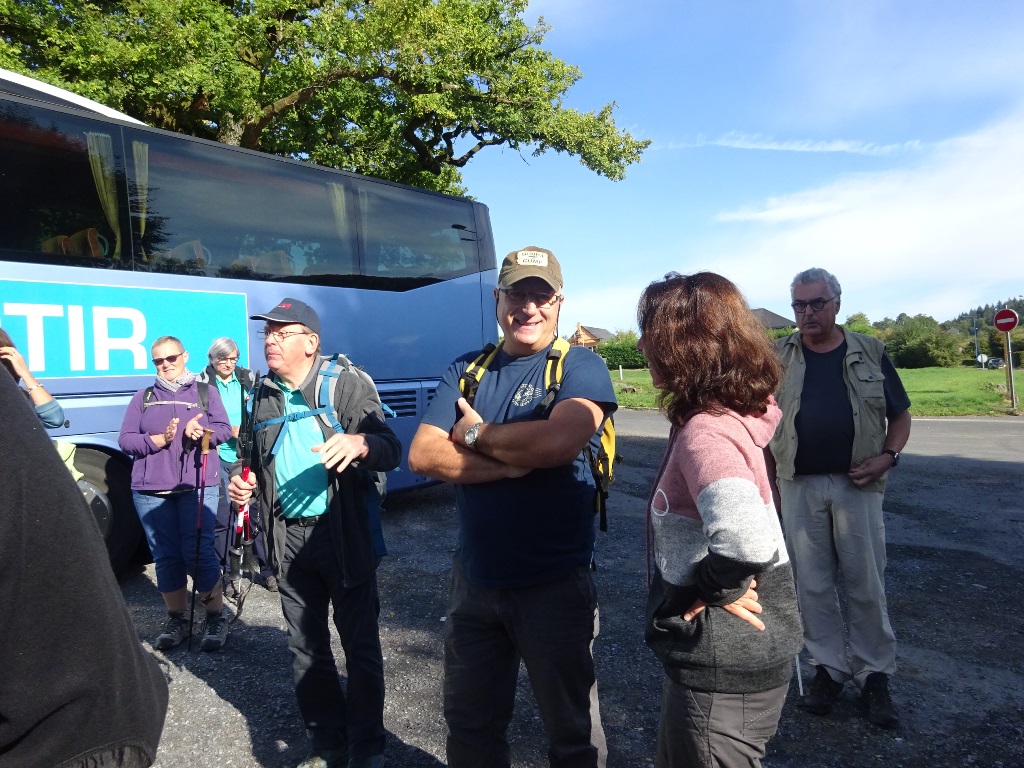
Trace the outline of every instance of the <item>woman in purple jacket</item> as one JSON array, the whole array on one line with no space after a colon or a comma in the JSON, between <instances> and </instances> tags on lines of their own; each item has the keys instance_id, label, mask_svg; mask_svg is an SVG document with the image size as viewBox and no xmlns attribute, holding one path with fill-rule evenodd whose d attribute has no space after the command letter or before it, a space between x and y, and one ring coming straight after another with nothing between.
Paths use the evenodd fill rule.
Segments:
<instances>
[{"instance_id":1,"label":"woman in purple jacket","mask_svg":"<svg viewBox=\"0 0 1024 768\"><path fill-rule=\"evenodd\" d=\"M220 587L220 566L213 547L219 484L217 456L207 461L205 478L200 448L204 429L212 430L211 447L229 440L233 433L217 388L201 385L186 367L188 357L179 338L163 335L152 346L153 362L158 372L154 386L137 391L129 404L119 436L120 448L135 458L132 473L133 499L154 559L158 586L168 610L168 619L152 646L158 650L167 650L183 642L189 635L187 578L189 574L206 610L206 627L200 648L206 652L220 649L226 640L229 622L223 611L223 597ZM199 515L199 487L205 486L201 525ZM198 570L196 574L196 538L200 531Z\"/></svg>"}]
</instances>

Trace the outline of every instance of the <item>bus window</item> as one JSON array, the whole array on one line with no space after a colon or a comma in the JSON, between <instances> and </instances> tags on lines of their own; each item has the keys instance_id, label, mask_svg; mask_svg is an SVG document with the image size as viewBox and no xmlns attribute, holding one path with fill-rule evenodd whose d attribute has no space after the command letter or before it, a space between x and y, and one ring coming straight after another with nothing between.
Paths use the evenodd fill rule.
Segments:
<instances>
[{"instance_id":1,"label":"bus window","mask_svg":"<svg viewBox=\"0 0 1024 768\"><path fill-rule=\"evenodd\" d=\"M406 189L384 185L360 189L364 246L363 274L384 284L392 280L421 285L446 280L480 270L471 205L467 201L415 193Z\"/></svg>"},{"instance_id":2,"label":"bus window","mask_svg":"<svg viewBox=\"0 0 1024 768\"><path fill-rule=\"evenodd\" d=\"M306 275L352 275L356 270L354 229L345 220L348 195L341 177L310 167L299 166L195 141L185 141L128 128L131 149L132 209L133 231L140 245L137 255L140 268L158 272L240 278L310 282Z\"/></svg>"},{"instance_id":3,"label":"bus window","mask_svg":"<svg viewBox=\"0 0 1024 768\"><path fill-rule=\"evenodd\" d=\"M51 264L123 268L132 268L127 246L122 240L120 222L125 215L123 161L119 155L120 131L117 125L100 124L68 114L7 102L0 105L0 202L4 223L0 230L0 247L8 259Z\"/></svg>"}]
</instances>

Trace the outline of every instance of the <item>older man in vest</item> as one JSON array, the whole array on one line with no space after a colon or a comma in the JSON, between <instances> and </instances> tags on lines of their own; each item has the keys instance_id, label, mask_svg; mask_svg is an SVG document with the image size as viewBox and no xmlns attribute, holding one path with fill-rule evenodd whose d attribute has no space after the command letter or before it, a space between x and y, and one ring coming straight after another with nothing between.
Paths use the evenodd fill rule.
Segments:
<instances>
[{"instance_id":1,"label":"older man in vest","mask_svg":"<svg viewBox=\"0 0 1024 768\"><path fill-rule=\"evenodd\" d=\"M770 445L778 484L776 496L794 568L806 646L819 667L804 704L813 714L828 715L848 680L857 685L870 722L891 729L898 724L898 712L890 696L887 683L895 671L896 640L888 617L884 585L886 558L882 503L887 473L898 465L901 451L910 436L909 399L881 340L837 326L841 289L838 280L826 270L814 268L797 274L790 287L798 331L776 343L786 371L777 396L784 417ZM846 622L840 607L838 591L839 573L845 590Z\"/></svg>"}]
</instances>

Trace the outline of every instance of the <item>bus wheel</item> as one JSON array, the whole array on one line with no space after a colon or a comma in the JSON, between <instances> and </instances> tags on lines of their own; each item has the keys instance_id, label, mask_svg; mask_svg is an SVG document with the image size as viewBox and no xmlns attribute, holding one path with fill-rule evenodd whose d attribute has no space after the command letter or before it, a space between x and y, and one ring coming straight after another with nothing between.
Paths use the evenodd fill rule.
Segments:
<instances>
[{"instance_id":1,"label":"bus wheel","mask_svg":"<svg viewBox=\"0 0 1024 768\"><path fill-rule=\"evenodd\" d=\"M117 573L124 569L131 560L142 537L142 528L133 504L130 486L130 467L118 458L94 449L78 447L74 459L75 467L85 476L78 482L87 503L93 512L106 545L112 569Z\"/></svg>"}]
</instances>

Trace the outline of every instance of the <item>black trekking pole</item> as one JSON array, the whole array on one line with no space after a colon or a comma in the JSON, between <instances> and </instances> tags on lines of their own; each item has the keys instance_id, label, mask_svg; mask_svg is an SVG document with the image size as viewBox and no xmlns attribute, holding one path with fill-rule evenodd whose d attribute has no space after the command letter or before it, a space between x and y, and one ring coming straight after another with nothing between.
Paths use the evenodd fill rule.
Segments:
<instances>
[{"instance_id":1,"label":"black trekking pole","mask_svg":"<svg viewBox=\"0 0 1024 768\"><path fill-rule=\"evenodd\" d=\"M237 579L239 584L236 600L236 611L232 623L240 617L247 596L255 579L255 558L253 554L253 535L249 510L250 504L247 502L236 507L233 535L229 544L230 579ZM243 462L241 478L247 482L251 474L252 453L254 444L255 404L256 391L260 383L260 374L257 370L253 387L242 410L242 421L237 448L238 458ZM241 574L245 570L249 570L249 586L243 590Z\"/></svg>"},{"instance_id":2,"label":"black trekking pole","mask_svg":"<svg viewBox=\"0 0 1024 768\"><path fill-rule=\"evenodd\" d=\"M196 544L194 561L192 590L189 620L188 650L190 651L194 624L194 614L197 589L197 582L200 552L200 546L202 531L202 519L205 500L205 477L211 437L215 434L213 430L204 428L201 443L201 464L199 490L199 498L196 531Z\"/></svg>"}]
</instances>

